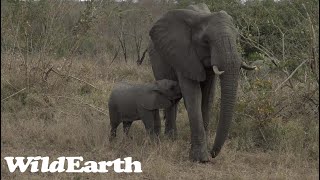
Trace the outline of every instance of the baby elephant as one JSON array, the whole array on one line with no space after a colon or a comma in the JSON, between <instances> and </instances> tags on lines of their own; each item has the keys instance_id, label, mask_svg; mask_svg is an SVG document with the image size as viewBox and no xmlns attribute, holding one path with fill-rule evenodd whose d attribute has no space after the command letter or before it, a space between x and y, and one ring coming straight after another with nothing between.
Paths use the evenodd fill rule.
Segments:
<instances>
[{"instance_id":1,"label":"baby elephant","mask_svg":"<svg viewBox=\"0 0 320 180\"><path fill-rule=\"evenodd\" d=\"M123 121L123 129L125 134L128 135L130 127L133 121L138 120L142 120L147 131L153 138L153 135L159 135L160 131L161 125L159 114L159 109L167 108L174 104L177 100L181 98L181 94L179 86L177 82L171 80L163 79L153 83L141 85L137 85L126 83L121 83L117 85L111 93L109 100L109 114L110 118L111 130L110 140L114 139L118 125Z\"/></svg>"}]
</instances>

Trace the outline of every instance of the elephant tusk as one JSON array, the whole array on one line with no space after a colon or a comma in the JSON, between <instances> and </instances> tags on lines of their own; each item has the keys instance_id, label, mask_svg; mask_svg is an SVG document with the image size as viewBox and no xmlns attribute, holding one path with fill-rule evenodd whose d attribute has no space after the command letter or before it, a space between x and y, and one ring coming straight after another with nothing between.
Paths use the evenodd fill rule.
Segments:
<instances>
[{"instance_id":1,"label":"elephant tusk","mask_svg":"<svg viewBox=\"0 0 320 180\"><path fill-rule=\"evenodd\" d=\"M213 70L216 75L221 75L221 74L225 72L223 71L219 71L219 70L217 66L213 66Z\"/></svg>"},{"instance_id":2,"label":"elephant tusk","mask_svg":"<svg viewBox=\"0 0 320 180\"><path fill-rule=\"evenodd\" d=\"M241 67L242 68L246 70L254 70L258 67L254 66L250 66L248 65L244 62L242 62Z\"/></svg>"}]
</instances>

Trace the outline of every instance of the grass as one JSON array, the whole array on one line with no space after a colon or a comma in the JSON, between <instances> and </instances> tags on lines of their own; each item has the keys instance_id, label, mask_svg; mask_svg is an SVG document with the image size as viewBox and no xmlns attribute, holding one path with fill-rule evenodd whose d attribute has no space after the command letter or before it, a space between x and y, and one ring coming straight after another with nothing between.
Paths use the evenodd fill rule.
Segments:
<instances>
[{"instance_id":1,"label":"grass","mask_svg":"<svg viewBox=\"0 0 320 180\"><path fill-rule=\"evenodd\" d=\"M69 74L83 81L72 78L65 78L53 72L48 73L47 81L43 81L41 71L36 69L36 63L29 63L27 71L21 58L15 55L1 54L1 100L24 88L27 89L1 102L1 178L6 179L173 179L319 179L319 141L318 134L319 128L318 111L314 111L308 100L301 106L297 103L304 94L304 90L292 90L284 89L275 94L263 94L262 90L269 88L269 83L265 86L260 83L258 87L247 90L248 82L243 79L239 91L239 100L230 135L220 155L206 164L193 163L189 161L188 156L190 145L190 130L186 112L181 101L179 107L177 124L179 137L174 142L161 135L161 142L157 145L151 144L146 141L143 125L140 121L134 122L131 130L132 140L123 139L121 126L118 131L117 141L111 143L108 141L109 131L109 122L107 102L110 93L115 83L121 81L129 81L137 83L153 82L152 70L148 64L137 66L133 63L125 63L115 62L110 65L109 61L98 62L90 59L73 57L73 63L70 69ZM7 156L38 156L49 156L51 160L60 156L83 156L85 160L105 161L130 156L142 163L143 174L117 174L113 172L103 174L35 173L10 173L3 158ZM219 105L215 104L214 109L213 119L210 125L209 143L210 147L213 142ZM63 59L52 60L46 57L57 70L63 74L68 73ZM274 78L269 80L273 87L286 78ZM83 82L91 83L95 88ZM264 103L252 103L259 100ZM302 110L309 109L308 113ZM219 102L219 94L216 101ZM250 83L253 87L255 82Z\"/></svg>"}]
</instances>

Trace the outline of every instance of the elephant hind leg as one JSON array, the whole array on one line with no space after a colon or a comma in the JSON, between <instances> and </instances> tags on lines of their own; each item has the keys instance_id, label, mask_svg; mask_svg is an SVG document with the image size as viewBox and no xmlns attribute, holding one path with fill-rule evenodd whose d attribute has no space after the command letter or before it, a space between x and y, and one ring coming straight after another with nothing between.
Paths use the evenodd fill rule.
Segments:
<instances>
[{"instance_id":1,"label":"elephant hind leg","mask_svg":"<svg viewBox=\"0 0 320 180\"><path fill-rule=\"evenodd\" d=\"M156 110L151 110L153 111L148 110L144 110L142 114L141 112L141 119L145 127L145 129L147 133L150 137L153 140L155 136L155 126L154 124L156 120L155 121L156 115Z\"/></svg>"},{"instance_id":2,"label":"elephant hind leg","mask_svg":"<svg viewBox=\"0 0 320 180\"><path fill-rule=\"evenodd\" d=\"M116 108L111 106L109 106L109 109L110 123L111 128L109 140L112 141L116 136L117 127L118 127L121 122L121 120L120 116L117 112Z\"/></svg>"},{"instance_id":3,"label":"elephant hind leg","mask_svg":"<svg viewBox=\"0 0 320 180\"><path fill-rule=\"evenodd\" d=\"M114 139L116 136L117 127L119 126L120 122L114 122L116 123L111 123L111 127L110 138L109 139L110 141Z\"/></svg>"}]
</instances>

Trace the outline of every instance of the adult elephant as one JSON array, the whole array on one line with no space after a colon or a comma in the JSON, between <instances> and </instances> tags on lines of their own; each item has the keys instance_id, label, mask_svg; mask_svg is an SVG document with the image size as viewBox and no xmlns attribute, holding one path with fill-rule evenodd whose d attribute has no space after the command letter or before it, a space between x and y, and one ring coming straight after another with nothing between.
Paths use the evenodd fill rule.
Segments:
<instances>
[{"instance_id":1,"label":"adult elephant","mask_svg":"<svg viewBox=\"0 0 320 180\"><path fill-rule=\"evenodd\" d=\"M180 86L182 95L188 115L191 131L191 143L190 158L195 161L205 162L209 161L209 154L207 147L206 133L208 129L209 119L209 109L213 99L216 81L216 76L220 76L221 88L221 111L214 144L211 150L211 156L216 157L220 151L226 139L233 114L237 91L240 67L249 70L255 69L242 62L236 46L237 31L233 23L232 17L223 11L212 13L205 4L190 5L187 9L180 9L172 10L163 15L152 27L149 33L151 40L148 50L154 75L157 80L164 79L169 79L178 81ZM166 122L165 129L165 133L176 137L176 120L177 104L165 109Z\"/></svg>"}]
</instances>

